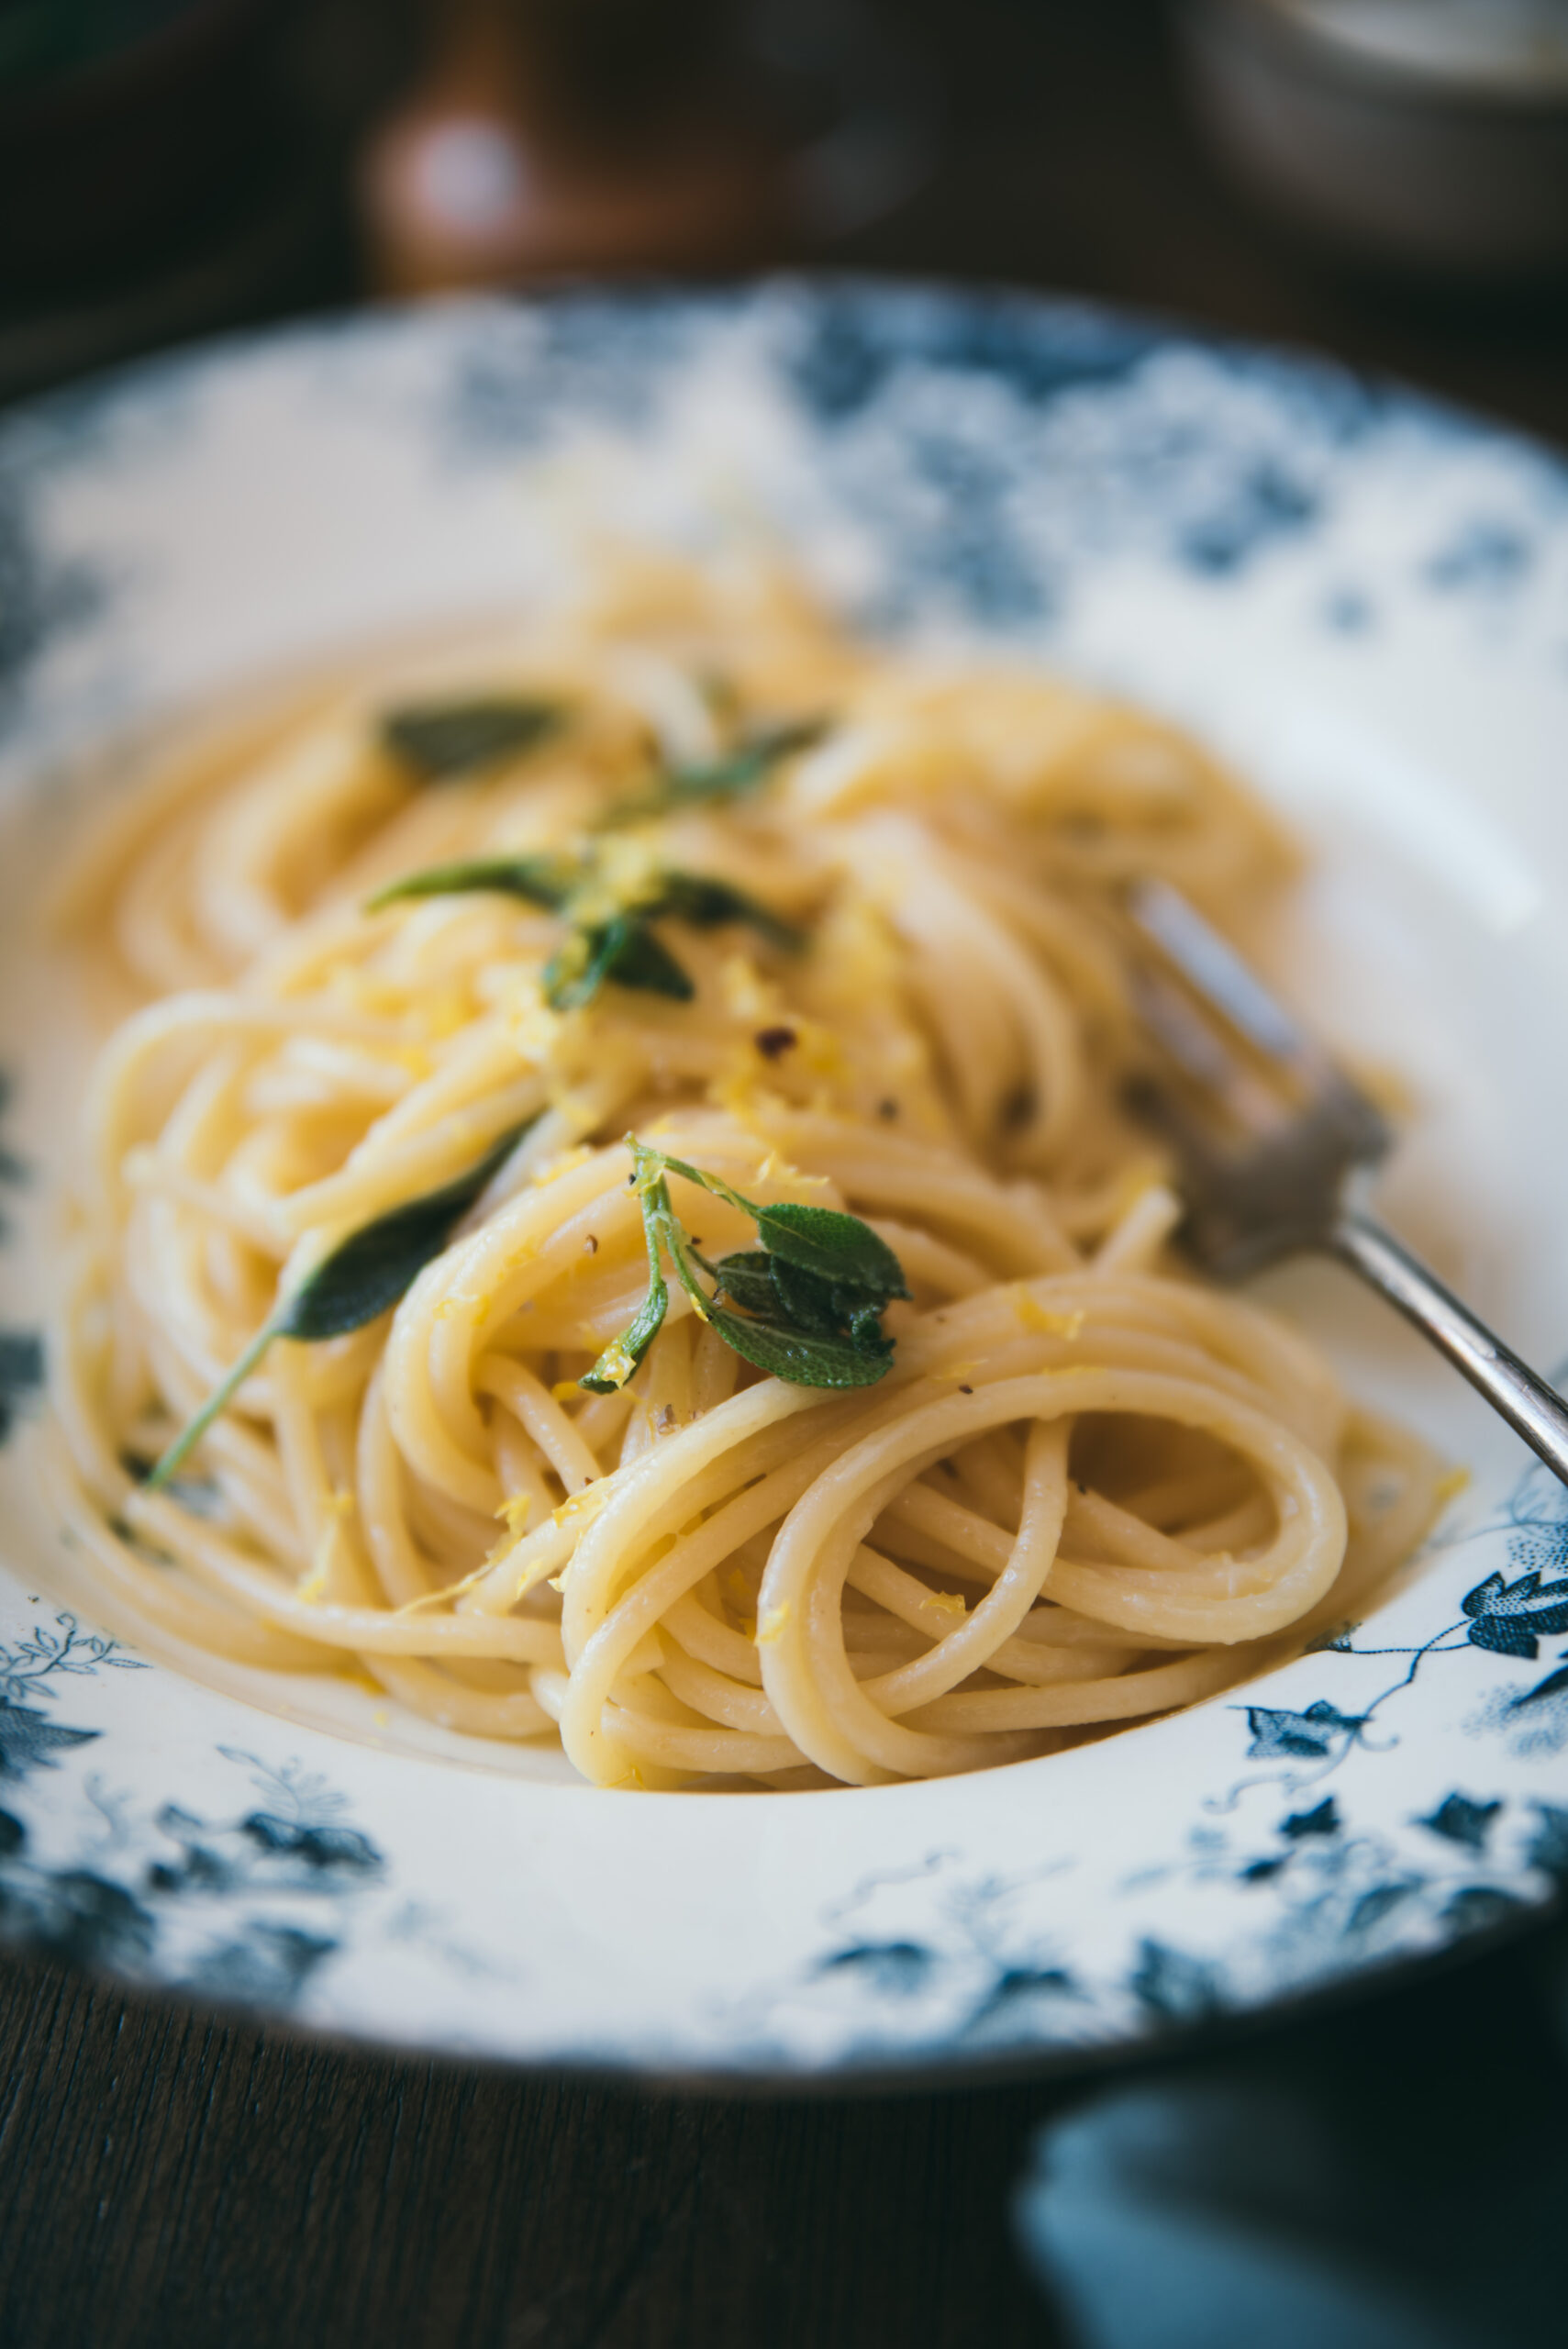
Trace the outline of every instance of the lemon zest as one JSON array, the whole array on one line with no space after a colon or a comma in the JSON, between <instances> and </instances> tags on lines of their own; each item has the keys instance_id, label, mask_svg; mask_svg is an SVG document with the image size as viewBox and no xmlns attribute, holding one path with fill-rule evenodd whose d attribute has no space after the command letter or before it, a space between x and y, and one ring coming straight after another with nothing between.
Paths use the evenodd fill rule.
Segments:
<instances>
[{"instance_id":1,"label":"lemon zest","mask_svg":"<svg viewBox=\"0 0 1568 2349\"><path fill-rule=\"evenodd\" d=\"M758 1169L754 1179L759 1183L775 1181L813 1188L828 1188L830 1177L808 1174L782 1159L778 1148L770 1148L767 1155Z\"/></svg>"},{"instance_id":2,"label":"lemon zest","mask_svg":"<svg viewBox=\"0 0 1568 2349\"><path fill-rule=\"evenodd\" d=\"M601 1482L584 1486L555 1508L552 1512L553 1521L560 1527L581 1520L587 1521L597 1515L606 1503L608 1496Z\"/></svg>"},{"instance_id":3,"label":"lemon zest","mask_svg":"<svg viewBox=\"0 0 1568 2349\"><path fill-rule=\"evenodd\" d=\"M506 1554L511 1543L503 1541L481 1564L456 1582L421 1594L399 1606L394 1612L398 1619L411 1617L455 1599L482 1581L494 1564Z\"/></svg>"},{"instance_id":4,"label":"lemon zest","mask_svg":"<svg viewBox=\"0 0 1568 2349\"><path fill-rule=\"evenodd\" d=\"M1052 1311L1041 1306L1036 1298L1026 1291L1019 1294L1016 1301L1017 1317L1026 1329L1038 1333L1057 1336L1071 1343L1080 1335L1087 1317L1084 1309L1079 1308L1065 1312Z\"/></svg>"},{"instance_id":5,"label":"lemon zest","mask_svg":"<svg viewBox=\"0 0 1568 2349\"><path fill-rule=\"evenodd\" d=\"M760 1647L774 1643L781 1638L792 1613L791 1605L787 1600L770 1609L759 1619L753 1636L754 1644Z\"/></svg>"},{"instance_id":6,"label":"lemon zest","mask_svg":"<svg viewBox=\"0 0 1568 2349\"><path fill-rule=\"evenodd\" d=\"M563 1151L549 1161L536 1172L533 1178L536 1187L541 1187L556 1181L588 1161L595 1153L587 1144L580 1143Z\"/></svg>"}]
</instances>

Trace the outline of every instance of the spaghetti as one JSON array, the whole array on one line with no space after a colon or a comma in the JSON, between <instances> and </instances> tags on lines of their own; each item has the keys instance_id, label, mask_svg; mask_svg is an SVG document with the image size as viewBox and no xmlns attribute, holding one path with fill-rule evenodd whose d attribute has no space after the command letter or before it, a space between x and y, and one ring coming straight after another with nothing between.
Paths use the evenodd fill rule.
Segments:
<instances>
[{"instance_id":1,"label":"spaghetti","mask_svg":"<svg viewBox=\"0 0 1568 2349\"><path fill-rule=\"evenodd\" d=\"M1163 1264L1177 1208L1160 1152L1122 1106L1144 1052L1107 904L1123 880L1164 874L1224 927L1292 871L1292 851L1265 811L1187 740L1144 714L1017 672L895 659L844 640L785 582L623 567L592 604L460 682L343 694L162 776L74 880L69 907L83 952L138 999L104 1046L89 1091L91 1178L51 1353L72 1525L116 1611L170 1645L255 1669L365 1675L402 1705L482 1739L559 1735L576 1769L602 1786L876 1784L1039 1754L1203 1698L1340 1620L1413 1545L1434 1506L1433 1463L1415 1441L1350 1407L1324 1363L1278 1321Z\"/></svg>"}]
</instances>

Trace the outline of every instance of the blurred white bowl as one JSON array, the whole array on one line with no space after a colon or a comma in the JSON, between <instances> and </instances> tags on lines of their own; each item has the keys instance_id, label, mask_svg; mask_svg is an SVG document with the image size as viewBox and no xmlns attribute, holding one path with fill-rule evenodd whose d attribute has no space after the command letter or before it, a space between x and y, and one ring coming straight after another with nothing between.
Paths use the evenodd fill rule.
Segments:
<instances>
[{"instance_id":1,"label":"blurred white bowl","mask_svg":"<svg viewBox=\"0 0 1568 2349\"><path fill-rule=\"evenodd\" d=\"M1193 102L1215 148L1238 178L1277 210L1369 261L1471 279L1533 278L1568 269L1568 8L1562 0L1184 0L1178 20Z\"/></svg>"}]
</instances>

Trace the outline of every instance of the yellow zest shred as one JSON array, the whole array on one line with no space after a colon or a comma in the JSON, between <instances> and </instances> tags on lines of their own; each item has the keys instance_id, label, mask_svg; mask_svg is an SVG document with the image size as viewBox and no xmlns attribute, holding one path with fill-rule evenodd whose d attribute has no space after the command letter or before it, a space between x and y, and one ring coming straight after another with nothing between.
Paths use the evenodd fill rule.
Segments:
<instances>
[{"instance_id":1,"label":"yellow zest shred","mask_svg":"<svg viewBox=\"0 0 1568 2349\"><path fill-rule=\"evenodd\" d=\"M829 1177L808 1174L782 1159L777 1149L773 1147L758 1168L755 1179L758 1183L775 1181L814 1188L828 1187Z\"/></svg>"},{"instance_id":2,"label":"yellow zest shred","mask_svg":"<svg viewBox=\"0 0 1568 2349\"><path fill-rule=\"evenodd\" d=\"M559 1526L580 1522L585 1524L599 1513L605 1506L608 1497L602 1482L587 1486L555 1508L552 1513L554 1522Z\"/></svg>"},{"instance_id":3,"label":"yellow zest shred","mask_svg":"<svg viewBox=\"0 0 1568 2349\"><path fill-rule=\"evenodd\" d=\"M1025 1328L1034 1332L1057 1336L1070 1342L1078 1339L1087 1317L1083 1309L1061 1312L1052 1311L1041 1306L1032 1295L1026 1291L1019 1294L1016 1307L1018 1318Z\"/></svg>"},{"instance_id":4,"label":"yellow zest shred","mask_svg":"<svg viewBox=\"0 0 1568 2349\"><path fill-rule=\"evenodd\" d=\"M585 1144L578 1144L561 1152L539 1169L533 1177L536 1187L541 1187L556 1181L589 1160L595 1153Z\"/></svg>"},{"instance_id":5,"label":"yellow zest shred","mask_svg":"<svg viewBox=\"0 0 1568 2349\"><path fill-rule=\"evenodd\" d=\"M479 1583L511 1545L504 1540L481 1564L456 1582L419 1595L393 1610L397 1617L410 1617L454 1600Z\"/></svg>"},{"instance_id":6,"label":"yellow zest shred","mask_svg":"<svg viewBox=\"0 0 1568 2349\"><path fill-rule=\"evenodd\" d=\"M759 1647L774 1643L780 1639L790 1618L792 1610L789 1601L784 1601L766 1612L759 1620L753 1635L753 1643Z\"/></svg>"},{"instance_id":7,"label":"yellow zest shred","mask_svg":"<svg viewBox=\"0 0 1568 2349\"><path fill-rule=\"evenodd\" d=\"M616 1387L624 1386L636 1371L637 1362L622 1341L617 1341L602 1354L596 1367L599 1375L610 1380ZM552 1390L553 1399L563 1400L566 1394L578 1391L578 1381L558 1382Z\"/></svg>"}]
</instances>

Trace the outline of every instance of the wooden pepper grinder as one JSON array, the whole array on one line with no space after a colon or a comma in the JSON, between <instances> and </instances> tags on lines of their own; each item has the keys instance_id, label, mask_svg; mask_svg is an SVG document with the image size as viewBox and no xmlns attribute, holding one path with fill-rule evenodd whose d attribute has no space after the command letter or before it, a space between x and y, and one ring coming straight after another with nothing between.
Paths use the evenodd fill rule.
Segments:
<instances>
[{"instance_id":1,"label":"wooden pepper grinder","mask_svg":"<svg viewBox=\"0 0 1568 2349\"><path fill-rule=\"evenodd\" d=\"M775 257L788 241L784 132L741 50L731 0L459 0L444 8L425 79L375 137L364 161L361 187L372 279L382 291L403 294L461 284L515 283L583 272L739 268Z\"/></svg>"}]
</instances>

